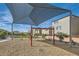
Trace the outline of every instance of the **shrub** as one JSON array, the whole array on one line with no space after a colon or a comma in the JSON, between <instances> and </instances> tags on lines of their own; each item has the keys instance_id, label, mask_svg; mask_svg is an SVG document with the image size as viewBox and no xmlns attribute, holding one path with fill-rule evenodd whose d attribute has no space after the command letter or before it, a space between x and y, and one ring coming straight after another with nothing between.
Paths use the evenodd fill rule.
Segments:
<instances>
[{"instance_id":1,"label":"shrub","mask_svg":"<svg viewBox=\"0 0 79 59\"><path fill-rule=\"evenodd\" d=\"M56 36L58 37L61 42L64 40L64 37L68 37L68 35L62 32L57 32Z\"/></svg>"},{"instance_id":2,"label":"shrub","mask_svg":"<svg viewBox=\"0 0 79 59\"><path fill-rule=\"evenodd\" d=\"M46 34L42 34L42 38L45 39Z\"/></svg>"},{"instance_id":3,"label":"shrub","mask_svg":"<svg viewBox=\"0 0 79 59\"><path fill-rule=\"evenodd\" d=\"M37 33L35 33L34 36L36 38L41 35Z\"/></svg>"}]
</instances>

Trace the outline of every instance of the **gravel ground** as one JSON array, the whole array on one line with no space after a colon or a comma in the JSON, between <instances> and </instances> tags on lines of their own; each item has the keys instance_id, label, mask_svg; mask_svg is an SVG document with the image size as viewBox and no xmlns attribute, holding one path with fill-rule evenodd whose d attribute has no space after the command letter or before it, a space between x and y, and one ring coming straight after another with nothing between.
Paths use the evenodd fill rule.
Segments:
<instances>
[{"instance_id":1,"label":"gravel ground","mask_svg":"<svg viewBox=\"0 0 79 59\"><path fill-rule=\"evenodd\" d=\"M76 50L77 49L72 49L69 47L68 47L65 49L66 48L61 48L63 47L58 44L59 45L53 45L46 42L33 40L33 47L30 47L29 42L29 40L28 39L24 40L20 39L16 39L7 41L3 42L0 42L0 55L3 56L74 56L79 54L74 53L70 51L68 51L71 50L78 52L79 52L79 50L78 49ZM65 47L67 46L62 45ZM68 49L70 49L68 50L65 50ZM78 50L78 51L77 51L77 50Z\"/></svg>"}]
</instances>

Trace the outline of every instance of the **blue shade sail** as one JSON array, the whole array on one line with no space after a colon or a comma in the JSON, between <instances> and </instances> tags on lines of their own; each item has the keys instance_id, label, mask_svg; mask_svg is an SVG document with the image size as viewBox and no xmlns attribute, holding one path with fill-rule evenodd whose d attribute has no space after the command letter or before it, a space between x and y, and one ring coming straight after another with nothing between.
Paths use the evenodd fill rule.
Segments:
<instances>
[{"instance_id":1,"label":"blue shade sail","mask_svg":"<svg viewBox=\"0 0 79 59\"><path fill-rule=\"evenodd\" d=\"M53 10L49 8L36 8L36 6L32 12L31 12L30 16L33 21L36 25L40 25L39 24L52 18L53 17L60 15L63 13L65 13L65 11L62 11L53 9Z\"/></svg>"},{"instance_id":2,"label":"blue shade sail","mask_svg":"<svg viewBox=\"0 0 79 59\"><path fill-rule=\"evenodd\" d=\"M9 3L7 4L6 4L10 11L13 17L13 22L17 24L23 24L36 25L37 26L42 23L50 19L63 13L70 12L68 10L57 7L49 5L51 4L43 3L30 3L32 4L24 3L10 3L12 4Z\"/></svg>"},{"instance_id":3,"label":"blue shade sail","mask_svg":"<svg viewBox=\"0 0 79 59\"><path fill-rule=\"evenodd\" d=\"M13 17L13 22L17 24L28 24L33 25L33 24L32 20L28 17L31 12L33 8L33 7L28 4L24 4L20 3L19 4L15 3L10 3L12 4L6 4L10 11Z\"/></svg>"}]
</instances>

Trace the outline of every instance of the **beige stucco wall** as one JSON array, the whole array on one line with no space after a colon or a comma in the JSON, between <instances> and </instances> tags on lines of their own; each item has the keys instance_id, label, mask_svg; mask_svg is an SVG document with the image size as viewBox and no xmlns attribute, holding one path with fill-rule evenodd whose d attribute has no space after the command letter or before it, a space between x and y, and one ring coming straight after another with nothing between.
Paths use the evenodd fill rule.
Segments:
<instances>
[{"instance_id":1,"label":"beige stucco wall","mask_svg":"<svg viewBox=\"0 0 79 59\"><path fill-rule=\"evenodd\" d=\"M65 18L60 19L54 23L53 21L52 26L54 26L55 30L55 33L60 32L61 32L65 33L69 35L70 33L70 16L66 16L68 17L63 17ZM71 31L72 35L78 35L79 33L79 17L73 16L72 15L71 26ZM62 26L60 27L62 28L57 30L56 28L57 26Z\"/></svg>"},{"instance_id":2,"label":"beige stucco wall","mask_svg":"<svg viewBox=\"0 0 79 59\"><path fill-rule=\"evenodd\" d=\"M79 17L72 16L71 25L71 31L72 35L79 35Z\"/></svg>"},{"instance_id":3,"label":"beige stucco wall","mask_svg":"<svg viewBox=\"0 0 79 59\"><path fill-rule=\"evenodd\" d=\"M64 17L66 18L58 19L60 20L53 22L55 23L52 23L55 29L55 33L60 32L61 32L65 33L69 35L70 31L69 33L69 17ZM57 29L58 26L61 26L61 29Z\"/></svg>"}]
</instances>

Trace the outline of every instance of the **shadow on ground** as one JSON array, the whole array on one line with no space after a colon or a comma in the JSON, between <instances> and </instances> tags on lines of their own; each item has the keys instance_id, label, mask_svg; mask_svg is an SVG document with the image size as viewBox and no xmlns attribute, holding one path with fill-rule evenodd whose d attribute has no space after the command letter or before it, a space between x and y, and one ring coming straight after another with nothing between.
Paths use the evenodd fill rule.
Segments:
<instances>
[{"instance_id":1,"label":"shadow on ground","mask_svg":"<svg viewBox=\"0 0 79 59\"><path fill-rule=\"evenodd\" d=\"M58 47L59 48L63 49L69 52L73 53L77 55L79 55L79 47L79 43L77 43L78 45L72 45L71 47L70 43L64 42L60 42L57 40L56 39L54 46ZM47 43L51 45L53 45L53 41L49 40L37 40L39 41Z\"/></svg>"}]
</instances>

